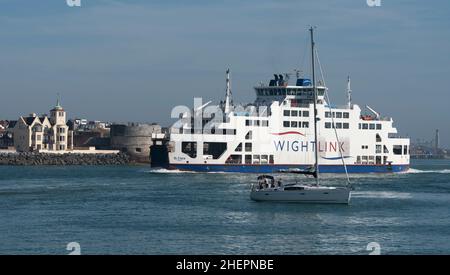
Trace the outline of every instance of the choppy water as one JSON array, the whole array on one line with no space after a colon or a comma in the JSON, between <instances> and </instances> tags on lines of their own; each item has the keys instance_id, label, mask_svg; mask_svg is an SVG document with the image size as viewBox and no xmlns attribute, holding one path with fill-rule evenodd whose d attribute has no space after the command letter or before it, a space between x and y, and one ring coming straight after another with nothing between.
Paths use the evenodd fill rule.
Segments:
<instances>
[{"instance_id":1,"label":"choppy water","mask_svg":"<svg viewBox=\"0 0 450 275\"><path fill-rule=\"evenodd\" d=\"M312 205L252 202L249 198L249 182L254 181L256 175L242 174L209 174L170 172L163 170L151 170L145 167L0 167L0 254L67 254L66 245L70 242L79 242L82 254L368 254L366 247L369 242L379 242L382 254L450 254L450 161L414 161L412 170L408 173L392 175L352 175L356 189L350 206L332 205ZM343 175L324 175L323 184L343 184Z\"/></svg>"}]
</instances>

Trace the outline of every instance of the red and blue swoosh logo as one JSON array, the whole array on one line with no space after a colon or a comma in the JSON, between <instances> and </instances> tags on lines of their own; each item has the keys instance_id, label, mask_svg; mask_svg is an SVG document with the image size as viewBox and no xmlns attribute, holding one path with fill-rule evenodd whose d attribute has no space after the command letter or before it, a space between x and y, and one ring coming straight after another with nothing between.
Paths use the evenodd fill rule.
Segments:
<instances>
[{"instance_id":1,"label":"red and blue swoosh logo","mask_svg":"<svg viewBox=\"0 0 450 275\"><path fill-rule=\"evenodd\" d=\"M337 157L321 157L322 159L331 160L338 160L344 158L344 159L351 158L351 156L345 156L341 157L339 156Z\"/></svg>"},{"instance_id":2,"label":"red and blue swoosh logo","mask_svg":"<svg viewBox=\"0 0 450 275\"><path fill-rule=\"evenodd\" d=\"M303 133L295 131L288 131L288 132L272 133L272 135L282 136L287 135L297 135L306 136Z\"/></svg>"}]
</instances>

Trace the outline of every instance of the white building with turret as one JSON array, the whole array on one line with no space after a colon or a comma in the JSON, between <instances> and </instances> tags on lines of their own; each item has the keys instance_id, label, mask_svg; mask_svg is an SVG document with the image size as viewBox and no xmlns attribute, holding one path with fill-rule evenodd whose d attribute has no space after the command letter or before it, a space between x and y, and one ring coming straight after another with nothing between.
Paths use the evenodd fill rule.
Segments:
<instances>
[{"instance_id":1,"label":"white building with turret","mask_svg":"<svg viewBox=\"0 0 450 275\"><path fill-rule=\"evenodd\" d=\"M34 113L27 116L21 116L17 122L13 129L14 139L14 145L17 151L21 152L38 151L65 151L73 149L73 133L66 124L66 113L58 100L56 105L50 112L50 116L38 116Z\"/></svg>"}]
</instances>

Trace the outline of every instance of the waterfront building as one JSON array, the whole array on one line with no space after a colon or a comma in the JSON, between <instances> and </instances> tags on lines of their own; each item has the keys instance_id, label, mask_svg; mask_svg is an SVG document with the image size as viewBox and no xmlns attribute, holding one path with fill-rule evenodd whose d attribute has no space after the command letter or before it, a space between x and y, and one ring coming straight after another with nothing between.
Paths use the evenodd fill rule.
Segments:
<instances>
[{"instance_id":1,"label":"waterfront building","mask_svg":"<svg viewBox=\"0 0 450 275\"><path fill-rule=\"evenodd\" d=\"M73 133L66 124L66 112L60 104L58 99L56 106L50 111L50 116L45 115L39 116L33 113L28 116L22 116L19 118L12 131L14 138L14 145L17 151L21 152L34 151L65 151L73 148Z\"/></svg>"}]
</instances>

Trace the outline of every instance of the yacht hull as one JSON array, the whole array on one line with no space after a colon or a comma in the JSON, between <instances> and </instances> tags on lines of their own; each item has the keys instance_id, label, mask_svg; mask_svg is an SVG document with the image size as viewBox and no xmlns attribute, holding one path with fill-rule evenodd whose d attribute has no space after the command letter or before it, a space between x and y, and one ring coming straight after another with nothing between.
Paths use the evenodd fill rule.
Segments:
<instances>
[{"instance_id":1,"label":"yacht hull","mask_svg":"<svg viewBox=\"0 0 450 275\"><path fill-rule=\"evenodd\" d=\"M351 196L351 190L348 188L331 188L317 187L309 189L301 190L295 190L286 191L282 189L254 190L251 191L250 198L255 201L263 201L284 202L307 203L340 204L349 204Z\"/></svg>"}]
</instances>

